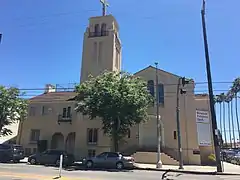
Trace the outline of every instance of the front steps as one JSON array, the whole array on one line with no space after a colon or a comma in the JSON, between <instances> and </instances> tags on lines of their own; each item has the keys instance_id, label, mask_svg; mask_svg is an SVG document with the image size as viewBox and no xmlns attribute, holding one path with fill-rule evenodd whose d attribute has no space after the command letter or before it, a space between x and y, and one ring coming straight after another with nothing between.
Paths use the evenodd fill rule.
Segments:
<instances>
[{"instance_id":1,"label":"front steps","mask_svg":"<svg viewBox=\"0 0 240 180\"><path fill-rule=\"evenodd\" d=\"M157 162L157 152L137 152L133 154L133 156L135 160L136 163L153 164L156 164ZM177 160L176 160L164 153L161 153L161 158L163 166L164 165L177 165L179 164Z\"/></svg>"}]
</instances>

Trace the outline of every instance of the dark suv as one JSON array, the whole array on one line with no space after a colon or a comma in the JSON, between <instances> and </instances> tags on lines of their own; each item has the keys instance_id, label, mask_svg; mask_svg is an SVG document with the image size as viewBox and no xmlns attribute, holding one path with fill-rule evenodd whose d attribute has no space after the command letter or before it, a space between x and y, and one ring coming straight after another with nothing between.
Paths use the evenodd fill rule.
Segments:
<instances>
[{"instance_id":1,"label":"dark suv","mask_svg":"<svg viewBox=\"0 0 240 180\"><path fill-rule=\"evenodd\" d=\"M65 151L59 150L48 150L41 153L37 153L30 156L29 155L28 162L31 164L35 164L50 165L54 165L59 166L60 162L60 155L63 155L63 165L66 166L72 165L74 162L74 155L70 154Z\"/></svg>"},{"instance_id":2,"label":"dark suv","mask_svg":"<svg viewBox=\"0 0 240 180\"><path fill-rule=\"evenodd\" d=\"M0 162L7 162L11 161L18 162L23 159L24 159L24 151L22 146L21 145L11 144L0 144Z\"/></svg>"}]
</instances>

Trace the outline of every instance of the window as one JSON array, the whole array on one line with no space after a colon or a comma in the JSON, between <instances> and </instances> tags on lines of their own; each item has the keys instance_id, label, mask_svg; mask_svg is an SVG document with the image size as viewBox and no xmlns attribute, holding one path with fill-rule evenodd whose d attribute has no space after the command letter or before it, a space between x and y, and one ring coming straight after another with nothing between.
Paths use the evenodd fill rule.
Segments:
<instances>
[{"instance_id":1,"label":"window","mask_svg":"<svg viewBox=\"0 0 240 180\"><path fill-rule=\"evenodd\" d=\"M95 157L96 153L96 150L92 149L89 149L88 152L88 157Z\"/></svg>"},{"instance_id":2,"label":"window","mask_svg":"<svg viewBox=\"0 0 240 180\"><path fill-rule=\"evenodd\" d=\"M30 107L29 112L29 116L35 116L35 107Z\"/></svg>"},{"instance_id":3,"label":"window","mask_svg":"<svg viewBox=\"0 0 240 180\"><path fill-rule=\"evenodd\" d=\"M64 119L67 115L67 109L65 108L63 108L63 117Z\"/></svg>"},{"instance_id":4,"label":"window","mask_svg":"<svg viewBox=\"0 0 240 180\"><path fill-rule=\"evenodd\" d=\"M178 139L177 138L177 132L175 130L173 133L174 140Z\"/></svg>"},{"instance_id":5,"label":"window","mask_svg":"<svg viewBox=\"0 0 240 180\"><path fill-rule=\"evenodd\" d=\"M46 115L47 114L47 110L46 112L47 108L44 106L42 106L42 115Z\"/></svg>"},{"instance_id":6,"label":"window","mask_svg":"<svg viewBox=\"0 0 240 180\"><path fill-rule=\"evenodd\" d=\"M32 129L31 132L30 141L38 141L40 137L40 130L34 129Z\"/></svg>"},{"instance_id":7,"label":"window","mask_svg":"<svg viewBox=\"0 0 240 180\"><path fill-rule=\"evenodd\" d=\"M108 153L104 152L96 156L99 158L105 158L106 157Z\"/></svg>"},{"instance_id":8,"label":"window","mask_svg":"<svg viewBox=\"0 0 240 180\"><path fill-rule=\"evenodd\" d=\"M94 28L94 30L95 36L99 36L100 34L100 29L99 24L96 24Z\"/></svg>"},{"instance_id":9,"label":"window","mask_svg":"<svg viewBox=\"0 0 240 180\"><path fill-rule=\"evenodd\" d=\"M103 22L101 29L101 34L102 36L106 36L107 34L107 25L104 23Z\"/></svg>"},{"instance_id":10,"label":"window","mask_svg":"<svg viewBox=\"0 0 240 180\"><path fill-rule=\"evenodd\" d=\"M11 149L11 146L3 144L0 144L0 149L3 150Z\"/></svg>"},{"instance_id":11,"label":"window","mask_svg":"<svg viewBox=\"0 0 240 180\"><path fill-rule=\"evenodd\" d=\"M129 139L131 136L131 130L129 128L128 133L127 135Z\"/></svg>"},{"instance_id":12,"label":"window","mask_svg":"<svg viewBox=\"0 0 240 180\"><path fill-rule=\"evenodd\" d=\"M60 156L62 153L62 155L66 155L65 151L59 150L48 150L47 149L46 154L52 155L56 155Z\"/></svg>"},{"instance_id":13,"label":"window","mask_svg":"<svg viewBox=\"0 0 240 180\"><path fill-rule=\"evenodd\" d=\"M147 84L147 86L148 90L153 97L154 97L154 81L153 80L149 80Z\"/></svg>"},{"instance_id":14,"label":"window","mask_svg":"<svg viewBox=\"0 0 240 180\"><path fill-rule=\"evenodd\" d=\"M104 22L101 27L101 36L106 36L107 35L106 28L106 24Z\"/></svg>"},{"instance_id":15,"label":"window","mask_svg":"<svg viewBox=\"0 0 240 180\"><path fill-rule=\"evenodd\" d=\"M69 106L67 110L67 117L71 117L71 107Z\"/></svg>"},{"instance_id":16,"label":"window","mask_svg":"<svg viewBox=\"0 0 240 180\"><path fill-rule=\"evenodd\" d=\"M91 128L87 129L87 132L88 144L97 144L98 138L98 129L91 129L93 128L89 129Z\"/></svg>"},{"instance_id":17,"label":"window","mask_svg":"<svg viewBox=\"0 0 240 180\"><path fill-rule=\"evenodd\" d=\"M114 158L119 157L119 154L117 153L112 152L108 152L108 158Z\"/></svg>"},{"instance_id":18,"label":"window","mask_svg":"<svg viewBox=\"0 0 240 180\"><path fill-rule=\"evenodd\" d=\"M158 84L158 90L159 102L160 104L164 104L164 85L162 84Z\"/></svg>"}]
</instances>

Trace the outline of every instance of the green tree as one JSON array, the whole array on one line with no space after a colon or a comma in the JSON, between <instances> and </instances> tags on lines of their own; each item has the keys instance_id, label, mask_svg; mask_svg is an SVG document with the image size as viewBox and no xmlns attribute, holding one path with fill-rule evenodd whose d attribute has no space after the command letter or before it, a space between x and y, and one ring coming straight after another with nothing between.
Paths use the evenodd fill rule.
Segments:
<instances>
[{"instance_id":1,"label":"green tree","mask_svg":"<svg viewBox=\"0 0 240 180\"><path fill-rule=\"evenodd\" d=\"M75 111L83 113L83 115L88 115L91 120L98 117L102 120L102 128L105 134L109 135L112 139L114 146L114 150L118 151L119 141L123 139L126 135L129 130L132 126L148 119L148 115L147 110L149 106L153 103L153 98L150 94L147 89L147 83L143 80L128 73L106 72L95 78L89 77L90 79L76 87L76 91L78 95L74 98L78 102Z\"/></svg>"},{"instance_id":2,"label":"green tree","mask_svg":"<svg viewBox=\"0 0 240 180\"><path fill-rule=\"evenodd\" d=\"M2 86L0 86L0 136L12 135L12 131L5 126L7 126L17 122L18 121L23 120L26 118L27 112L27 104L26 100L25 100L20 97L22 94L19 90L19 89L11 87L9 88Z\"/></svg>"}]
</instances>

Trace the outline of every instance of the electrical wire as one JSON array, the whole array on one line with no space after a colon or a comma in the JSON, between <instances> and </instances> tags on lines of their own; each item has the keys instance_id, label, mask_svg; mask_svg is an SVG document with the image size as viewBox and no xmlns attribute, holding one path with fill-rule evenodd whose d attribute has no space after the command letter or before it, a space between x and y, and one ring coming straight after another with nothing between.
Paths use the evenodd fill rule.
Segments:
<instances>
[{"instance_id":1,"label":"electrical wire","mask_svg":"<svg viewBox=\"0 0 240 180\"><path fill-rule=\"evenodd\" d=\"M17 88L21 91L34 91L39 90L39 91L43 90L44 92L45 88ZM223 82L219 81L221 82L213 82L213 84L230 84L234 82L232 81L221 81ZM62 87L59 88L55 88L58 90L63 90L67 89L70 90L74 90L74 88L65 88L61 86L61 85L62 84L56 84L56 86L60 86ZM198 85L202 84L206 84L209 82L195 82L193 83L189 83L191 84ZM164 84L164 86L176 86L179 84L174 83L166 84L168 83ZM78 83L71 83L68 85L78 85ZM222 90L224 91L229 91L227 90ZM221 90L217 90L220 91L221 91ZM154 86L156 86L155 84Z\"/></svg>"}]
</instances>

